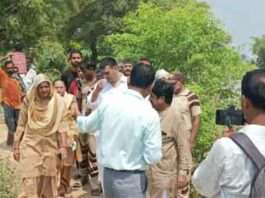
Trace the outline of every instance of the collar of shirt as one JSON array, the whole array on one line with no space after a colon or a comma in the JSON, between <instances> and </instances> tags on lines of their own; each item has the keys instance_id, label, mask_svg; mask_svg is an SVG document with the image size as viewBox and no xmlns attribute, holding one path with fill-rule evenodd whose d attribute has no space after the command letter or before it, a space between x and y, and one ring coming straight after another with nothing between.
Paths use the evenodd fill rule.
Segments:
<instances>
[{"instance_id":1,"label":"collar of shirt","mask_svg":"<svg viewBox=\"0 0 265 198\"><path fill-rule=\"evenodd\" d=\"M109 90L113 88L120 88L118 87L126 85L127 87L127 77L126 77L122 74L121 74L119 79L116 83L114 87L110 82L106 80L106 84L105 84L103 89L105 89L105 91Z\"/></svg>"},{"instance_id":2,"label":"collar of shirt","mask_svg":"<svg viewBox=\"0 0 265 198\"><path fill-rule=\"evenodd\" d=\"M238 131L244 133L247 135L251 137L254 136L264 137L265 139L265 126L262 125L250 124L243 127L243 128Z\"/></svg>"},{"instance_id":3,"label":"collar of shirt","mask_svg":"<svg viewBox=\"0 0 265 198\"><path fill-rule=\"evenodd\" d=\"M176 96L186 96L190 91L186 88L185 88L182 90L177 94L174 95Z\"/></svg>"},{"instance_id":4,"label":"collar of shirt","mask_svg":"<svg viewBox=\"0 0 265 198\"><path fill-rule=\"evenodd\" d=\"M121 74L119 81L119 83L126 83L127 85L127 77L122 74L123 73L119 73Z\"/></svg>"},{"instance_id":5,"label":"collar of shirt","mask_svg":"<svg viewBox=\"0 0 265 198\"><path fill-rule=\"evenodd\" d=\"M120 77L116 84L116 86L118 86L122 84L127 84L127 77L125 76L121 73L120 72Z\"/></svg>"},{"instance_id":6,"label":"collar of shirt","mask_svg":"<svg viewBox=\"0 0 265 198\"><path fill-rule=\"evenodd\" d=\"M175 121L173 118L174 118L174 109L173 111L172 106L170 106L168 107L164 110L160 112L159 113L161 127L161 131L167 134L168 136L171 132L172 125L168 123L171 123Z\"/></svg>"},{"instance_id":7,"label":"collar of shirt","mask_svg":"<svg viewBox=\"0 0 265 198\"><path fill-rule=\"evenodd\" d=\"M127 94L131 95L139 99L139 100L143 100L146 101L144 97L138 92L132 89L128 89L126 90Z\"/></svg>"}]
</instances>

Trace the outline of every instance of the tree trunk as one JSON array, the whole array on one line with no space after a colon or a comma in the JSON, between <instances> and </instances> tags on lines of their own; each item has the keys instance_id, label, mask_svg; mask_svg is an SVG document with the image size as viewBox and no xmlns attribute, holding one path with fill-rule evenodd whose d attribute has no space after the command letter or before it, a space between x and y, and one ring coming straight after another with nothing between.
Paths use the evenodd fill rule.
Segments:
<instances>
[{"instance_id":1,"label":"tree trunk","mask_svg":"<svg viewBox=\"0 0 265 198\"><path fill-rule=\"evenodd\" d=\"M96 62L97 62L98 53L97 50L97 39L95 38L90 44L90 49L92 53L91 56L91 61Z\"/></svg>"}]
</instances>

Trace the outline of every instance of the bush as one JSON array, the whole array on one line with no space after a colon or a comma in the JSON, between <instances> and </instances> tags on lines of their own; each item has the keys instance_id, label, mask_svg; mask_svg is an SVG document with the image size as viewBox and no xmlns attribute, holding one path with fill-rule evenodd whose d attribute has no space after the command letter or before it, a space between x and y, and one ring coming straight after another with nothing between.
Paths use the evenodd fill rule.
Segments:
<instances>
[{"instance_id":1,"label":"bush","mask_svg":"<svg viewBox=\"0 0 265 198\"><path fill-rule=\"evenodd\" d=\"M3 198L15 198L17 197L16 193L16 189L14 189L14 184L13 175L11 171L4 162L0 162L0 197Z\"/></svg>"}]
</instances>

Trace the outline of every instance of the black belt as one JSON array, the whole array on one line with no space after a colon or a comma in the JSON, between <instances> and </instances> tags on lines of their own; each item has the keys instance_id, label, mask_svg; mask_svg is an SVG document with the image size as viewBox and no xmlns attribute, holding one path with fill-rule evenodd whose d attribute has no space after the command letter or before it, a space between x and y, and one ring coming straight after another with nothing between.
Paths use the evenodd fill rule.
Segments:
<instances>
[{"instance_id":1,"label":"black belt","mask_svg":"<svg viewBox=\"0 0 265 198\"><path fill-rule=\"evenodd\" d=\"M143 170L117 170L110 168L104 167L104 169L115 172L128 173L145 173L145 171Z\"/></svg>"}]
</instances>

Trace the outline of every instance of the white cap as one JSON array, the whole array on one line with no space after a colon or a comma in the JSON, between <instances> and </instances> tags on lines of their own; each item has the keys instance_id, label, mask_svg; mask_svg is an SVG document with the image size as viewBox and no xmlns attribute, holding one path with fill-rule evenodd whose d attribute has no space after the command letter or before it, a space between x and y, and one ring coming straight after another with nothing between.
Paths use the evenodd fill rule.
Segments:
<instances>
[{"instance_id":1,"label":"white cap","mask_svg":"<svg viewBox=\"0 0 265 198\"><path fill-rule=\"evenodd\" d=\"M171 74L165 70L163 69L159 69L161 70L157 70L155 76L155 80L164 79L162 78L168 79L166 78L170 77Z\"/></svg>"}]
</instances>

